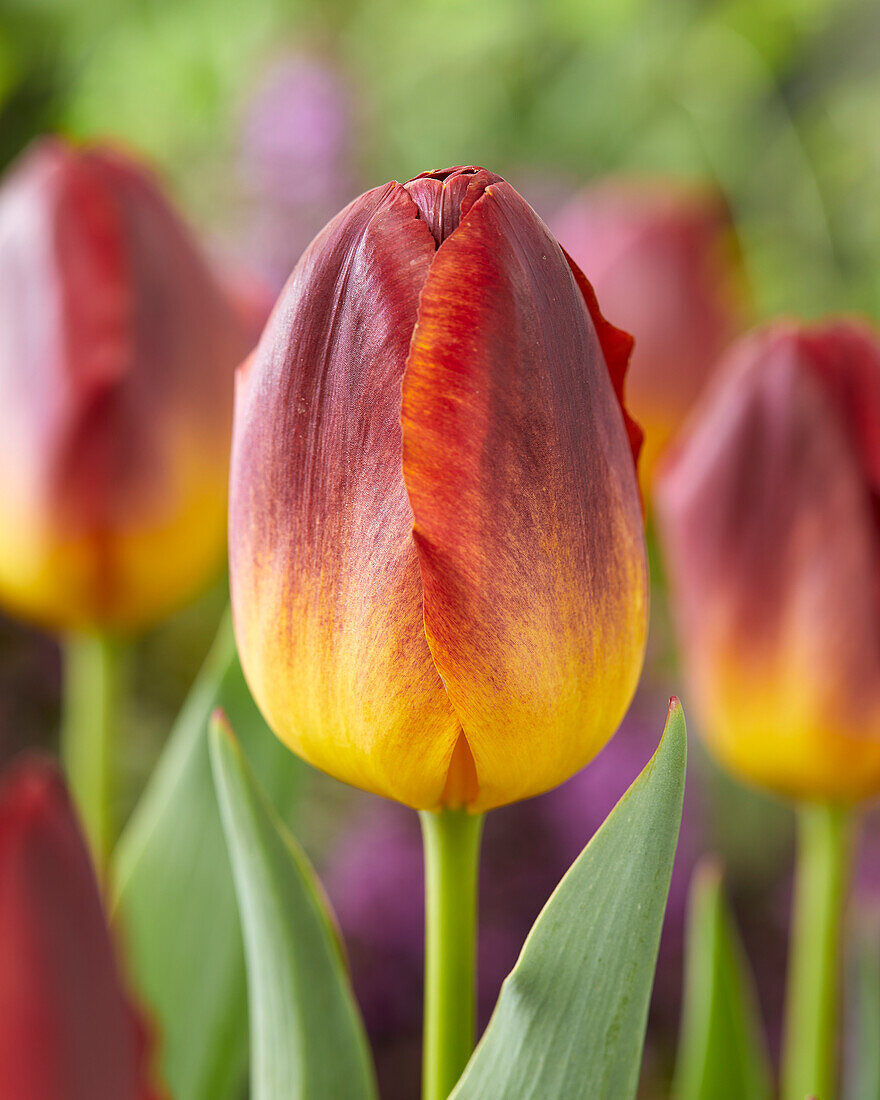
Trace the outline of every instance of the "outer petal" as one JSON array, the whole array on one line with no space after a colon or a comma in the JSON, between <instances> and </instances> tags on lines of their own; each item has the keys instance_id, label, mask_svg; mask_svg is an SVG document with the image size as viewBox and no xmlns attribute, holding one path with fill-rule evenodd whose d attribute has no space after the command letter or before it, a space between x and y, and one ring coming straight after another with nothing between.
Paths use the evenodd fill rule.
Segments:
<instances>
[{"instance_id":1,"label":"outer petal","mask_svg":"<svg viewBox=\"0 0 880 1100\"><path fill-rule=\"evenodd\" d=\"M839 344L840 331L804 329L782 323L742 341L725 366L720 383L707 398L689 432L658 481L656 500L688 667L707 739L723 763L744 778L783 793L808 798L856 799L880 791L880 532L877 521L876 486L864 468L858 434L833 392L854 388L870 401L880 382L880 350L865 337ZM829 390L827 368L836 359L835 386Z\"/></svg>"},{"instance_id":2,"label":"outer petal","mask_svg":"<svg viewBox=\"0 0 880 1100\"><path fill-rule=\"evenodd\" d=\"M0 206L0 505L0 595L17 610L54 626L136 629L189 599L222 563L233 372L257 336L240 317L158 189L142 170L109 151L71 149L57 141L38 143L4 184Z\"/></svg>"},{"instance_id":3,"label":"outer petal","mask_svg":"<svg viewBox=\"0 0 880 1100\"><path fill-rule=\"evenodd\" d=\"M19 767L6 780L0 795L0 1095L11 1100L159 1100L145 1078L143 1029L123 992L94 874L63 785L53 764L33 761Z\"/></svg>"},{"instance_id":4,"label":"outer petal","mask_svg":"<svg viewBox=\"0 0 880 1100\"><path fill-rule=\"evenodd\" d=\"M648 483L657 458L697 398L719 357L743 323L742 275L735 250L729 213L719 193L669 180L608 179L576 195L551 223L552 231L588 275L607 314L636 336L636 345L628 377L628 403L646 432L645 453L639 470L644 484Z\"/></svg>"},{"instance_id":5,"label":"outer petal","mask_svg":"<svg viewBox=\"0 0 880 1100\"><path fill-rule=\"evenodd\" d=\"M305 253L287 286L253 361L239 379L231 476L230 547L233 608L243 665L256 700L279 736L306 759L345 781L421 808L439 803L459 730L425 641L418 559L412 539L412 517L401 470L400 386L422 286L434 254L434 240L402 186L390 184L363 195L331 222Z\"/></svg>"},{"instance_id":6,"label":"outer petal","mask_svg":"<svg viewBox=\"0 0 880 1100\"><path fill-rule=\"evenodd\" d=\"M631 698L641 666L646 629L647 591L645 554L636 477L625 426L590 315L560 248L524 201L504 181L491 184L440 247L424 287L403 387L404 474L413 509L424 590L425 629L434 659L463 728L475 766L478 794L472 807L482 809L538 793L563 780L593 757L616 728Z\"/></svg>"}]
</instances>

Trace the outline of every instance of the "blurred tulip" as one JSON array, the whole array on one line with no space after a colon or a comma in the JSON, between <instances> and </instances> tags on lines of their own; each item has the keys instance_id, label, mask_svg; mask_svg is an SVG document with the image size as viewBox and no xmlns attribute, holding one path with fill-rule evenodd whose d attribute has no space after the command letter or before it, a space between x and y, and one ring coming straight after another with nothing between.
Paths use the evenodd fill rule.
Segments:
<instances>
[{"instance_id":1,"label":"blurred tulip","mask_svg":"<svg viewBox=\"0 0 880 1100\"><path fill-rule=\"evenodd\" d=\"M0 1095L6 1100L159 1100L160 1095L148 1082L146 1031L123 991L92 865L59 774L53 764L35 758L11 768L0 787Z\"/></svg>"},{"instance_id":2,"label":"blurred tulip","mask_svg":"<svg viewBox=\"0 0 880 1100\"><path fill-rule=\"evenodd\" d=\"M320 233L296 268L259 346L237 381L230 501L231 586L238 642L249 683L270 724L291 748L336 777L419 808L465 805L479 811L540 792L562 781L592 758L615 730L632 696L643 656L647 607L645 550L634 460L639 433L622 408L621 393L630 339L601 318L592 290L524 200L505 181L481 168L456 168L377 188L356 199Z\"/></svg>"},{"instance_id":3,"label":"blurred tulip","mask_svg":"<svg viewBox=\"0 0 880 1100\"><path fill-rule=\"evenodd\" d=\"M148 625L193 596L219 568L223 559L233 370L256 340L252 301L240 310L207 267L191 239L149 175L119 154L98 148L77 149L47 138L29 150L0 186L0 597L15 612L56 628L125 631Z\"/></svg>"},{"instance_id":4,"label":"blurred tulip","mask_svg":"<svg viewBox=\"0 0 880 1100\"><path fill-rule=\"evenodd\" d=\"M686 416L718 358L742 323L742 282L729 216L721 196L710 190L661 181L609 180L582 191L550 222L555 235L590 279L607 314L635 335L635 345L627 390L628 404L645 431L645 446L640 465L642 481L647 488L657 457Z\"/></svg>"},{"instance_id":5,"label":"blurred tulip","mask_svg":"<svg viewBox=\"0 0 880 1100\"><path fill-rule=\"evenodd\" d=\"M880 436L880 345L874 332L860 323L838 321L815 327L779 322L744 339L730 352L717 385L702 403L682 441L658 476L656 502L687 666L706 737L722 763L742 777L776 791L806 799L856 800L880 792Z\"/></svg>"}]
</instances>

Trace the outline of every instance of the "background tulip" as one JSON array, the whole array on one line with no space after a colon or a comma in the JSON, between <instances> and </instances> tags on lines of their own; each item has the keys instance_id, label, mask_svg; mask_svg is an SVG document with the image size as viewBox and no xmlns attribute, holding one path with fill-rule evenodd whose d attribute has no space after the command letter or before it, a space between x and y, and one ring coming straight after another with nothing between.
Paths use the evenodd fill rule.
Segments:
<instances>
[{"instance_id":1,"label":"background tulip","mask_svg":"<svg viewBox=\"0 0 880 1100\"><path fill-rule=\"evenodd\" d=\"M781 322L749 336L730 353L721 380L703 404L659 481L656 500L693 696L701 711L704 734L721 761L738 775L779 792L809 799L860 799L880 791L880 611L877 564L880 553L877 500L880 477L880 344L871 328L841 320L814 328Z\"/></svg>"},{"instance_id":2,"label":"background tulip","mask_svg":"<svg viewBox=\"0 0 880 1100\"><path fill-rule=\"evenodd\" d=\"M458 168L380 187L363 195L332 220L300 259L256 352L238 378L230 496L230 554L233 609L243 665L254 695L276 732L306 759L343 780L423 809L456 804L480 811L548 789L591 760L615 729L631 698L642 662L647 612L645 551L633 456L639 433L622 408L621 394L630 339L601 318L592 290L524 200L501 178L478 168Z\"/></svg>"},{"instance_id":3,"label":"background tulip","mask_svg":"<svg viewBox=\"0 0 880 1100\"><path fill-rule=\"evenodd\" d=\"M16 1100L161 1100L148 1079L146 1031L123 989L88 853L56 767L36 758L11 768L0 789L0 1096Z\"/></svg>"},{"instance_id":4,"label":"background tulip","mask_svg":"<svg viewBox=\"0 0 880 1100\"><path fill-rule=\"evenodd\" d=\"M16 612L56 628L129 631L155 621L193 596L221 565L224 543L228 446L232 407L232 373L255 339L252 303L240 310L212 273L172 209L146 172L118 153L100 148L75 149L55 139L34 144L3 182L0 192L0 587L0 598Z\"/></svg>"},{"instance_id":5,"label":"background tulip","mask_svg":"<svg viewBox=\"0 0 880 1100\"><path fill-rule=\"evenodd\" d=\"M555 235L589 277L605 310L637 338L627 385L628 403L645 432L645 445L640 466L643 483L649 483L656 459L694 403L719 356L742 323L743 299L740 273L730 218L721 195L709 189L661 180L612 179L591 186L573 197L550 223Z\"/></svg>"}]
</instances>

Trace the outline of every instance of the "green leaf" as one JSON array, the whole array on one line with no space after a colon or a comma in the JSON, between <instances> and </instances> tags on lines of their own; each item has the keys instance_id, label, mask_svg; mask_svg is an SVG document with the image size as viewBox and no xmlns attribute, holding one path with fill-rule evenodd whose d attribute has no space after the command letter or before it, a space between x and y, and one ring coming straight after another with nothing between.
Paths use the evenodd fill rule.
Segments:
<instances>
[{"instance_id":1,"label":"green leaf","mask_svg":"<svg viewBox=\"0 0 880 1100\"><path fill-rule=\"evenodd\" d=\"M872 907L857 914L848 965L848 1016L846 1032L851 1046L845 1063L847 1070L845 1094L848 1100L880 1100L880 910Z\"/></svg>"},{"instance_id":2,"label":"green leaf","mask_svg":"<svg viewBox=\"0 0 880 1100\"><path fill-rule=\"evenodd\" d=\"M697 868L692 882L687 929L683 1016L673 1096L680 1100L769 1100L772 1092L771 1073L753 979L731 915L724 899L720 870L713 860L707 860Z\"/></svg>"},{"instance_id":3,"label":"green leaf","mask_svg":"<svg viewBox=\"0 0 880 1100\"><path fill-rule=\"evenodd\" d=\"M588 1097L592 1100L629 1100L636 1095L651 988L681 815L686 763L686 732L682 707L673 699L661 745L553 893L529 934L516 966L505 981L492 1020L452 1096L456 1100L545 1100L549 1098Z\"/></svg>"},{"instance_id":4,"label":"green leaf","mask_svg":"<svg viewBox=\"0 0 880 1100\"><path fill-rule=\"evenodd\" d=\"M270 733L251 698L238 663L231 623L227 617L176 723L158 765L118 845L113 861L116 907L130 975L152 1015L158 1033L162 1073L174 1100L225 1100L238 1096L246 1073L248 1032L245 970L234 885L212 779L207 728L213 710L221 704L235 720L250 759L281 813L290 811L306 767Z\"/></svg>"},{"instance_id":5,"label":"green leaf","mask_svg":"<svg viewBox=\"0 0 880 1100\"><path fill-rule=\"evenodd\" d=\"M372 1100L376 1095L373 1070L365 1033L350 985L339 942L318 881L305 856L259 790L227 724L221 717L212 728L211 749L214 777L233 868L245 943L251 1023L251 1100Z\"/></svg>"}]
</instances>

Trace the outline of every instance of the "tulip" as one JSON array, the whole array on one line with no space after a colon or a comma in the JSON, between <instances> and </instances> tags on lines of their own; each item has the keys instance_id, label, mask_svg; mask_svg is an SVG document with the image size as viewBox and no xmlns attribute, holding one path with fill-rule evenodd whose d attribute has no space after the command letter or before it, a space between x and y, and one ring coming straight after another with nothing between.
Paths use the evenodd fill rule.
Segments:
<instances>
[{"instance_id":1,"label":"tulip","mask_svg":"<svg viewBox=\"0 0 880 1100\"><path fill-rule=\"evenodd\" d=\"M120 154L101 148L75 149L54 138L35 143L0 185L0 600L16 613L60 630L131 632L151 624L193 597L220 568L224 556L227 478L233 371L255 341L255 326L210 270L182 224L147 173Z\"/></svg>"},{"instance_id":2,"label":"tulip","mask_svg":"<svg viewBox=\"0 0 880 1100\"><path fill-rule=\"evenodd\" d=\"M841 949L852 842L849 805L880 792L880 591L877 568L880 557L880 340L867 325L839 320L815 327L780 322L748 337L731 351L714 391L707 396L660 477L655 499L677 608L686 663L708 743L722 763L744 779L800 800L798 857L793 907L782 1080L783 1100L836 1096Z\"/></svg>"},{"instance_id":3,"label":"tulip","mask_svg":"<svg viewBox=\"0 0 880 1100\"><path fill-rule=\"evenodd\" d=\"M146 1031L123 988L94 873L65 789L54 765L37 759L13 766L0 787L0 1095L8 1100L159 1100L160 1094L149 1081Z\"/></svg>"},{"instance_id":4,"label":"tulip","mask_svg":"<svg viewBox=\"0 0 880 1100\"><path fill-rule=\"evenodd\" d=\"M842 320L814 328L779 322L742 340L722 366L723 378L703 404L659 478L656 501L693 698L701 713L704 735L722 763L741 777L779 793L806 799L858 800L880 792L880 609L877 568L880 545L876 499L880 478L880 343L870 328Z\"/></svg>"},{"instance_id":5,"label":"tulip","mask_svg":"<svg viewBox=\"0 0 880 1100\"><path fill-rule=\"evenodd\" d=\"M609 180L590 187L574 197L550 224L557 238L589 275L604 309L637 338L628 380L628 404L645 430L645 446L639 469L646 488L651 480L657 458L682 423L702 389L719 356L741 326L744 302L741 273L733 242L733 232L726 206L720 196L710 189L659 181Z\"/></svg>"},{"instance_id":6,"label":"tulip","mask_svg":"<svg viewBox=\"0 0 880 1100\"><path fill-rule=\"evenodd\" d=\"M230 573L236 633L247 681L272 728L293 750L337 778L420 809L462 806L475 813L550 789L592 759L617 727L634 691L643 655L647 606L646 560L635 461L640 432L622 407L623 378L631 340L603 319L590 286L525 201L500 176L468 166L428 174L368 191L336 216L309 246L290 278L257 350L237 377L230 492Z\"/></svg>"}]
</instances>

